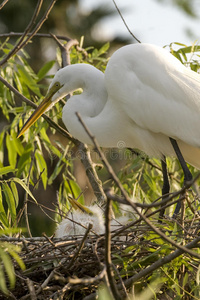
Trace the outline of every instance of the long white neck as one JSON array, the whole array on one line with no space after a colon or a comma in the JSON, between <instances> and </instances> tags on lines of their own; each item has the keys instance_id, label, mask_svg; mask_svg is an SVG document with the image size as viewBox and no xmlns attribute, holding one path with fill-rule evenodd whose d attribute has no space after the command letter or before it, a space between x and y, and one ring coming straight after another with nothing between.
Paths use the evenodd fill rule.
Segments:
<instances>
[{"instance_id":1,"label":"long white neck","mask_svg":"<svg viewBox=\"0 0 200 300\"><path fill-rule=\"evenodd\" d=\"M90 65L84 64L73 65L67 68L68 73L71 72L69 81L69 75L67 75L66 82L61 95L66 94L70 91L74 91L80 88L84 91L81 94L72 96L66 103L63 109L63 121L65 125L71 134L76 138L83 142L88 143L92 143L79 121L76 115L76 112L79 112L84 122L88 125L88 121L94 121L97 116L101 113L105 106L107 101L107 93L104 82L104 75L102 72ZM104 124L96 124L97 127ZM95 133L96 131L95 127L94 129Z\"/></svg>"}]
</instances>

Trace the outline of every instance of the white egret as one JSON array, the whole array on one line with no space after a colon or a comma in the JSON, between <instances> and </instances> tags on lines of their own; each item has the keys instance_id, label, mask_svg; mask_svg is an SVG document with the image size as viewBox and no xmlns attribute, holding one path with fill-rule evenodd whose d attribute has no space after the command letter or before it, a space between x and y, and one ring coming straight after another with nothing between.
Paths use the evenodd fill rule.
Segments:
<instances>
[{"instance_id":1,"label":"white egret","mask_svg":"<svg viewBox=\"0 0 200 300\"><path fill-rule=\"evenodd\" d=\"M105 231L104 220L104 216L102 208L101 208L95 204L91 206L85 206L75 200L69 199L72 206L72 210L68 214L67 218L63 219L59 224L56 230L55 235L56 238L60 238L71 235L84 235L86 230L91 223L93 225L91 233L95 232L97 234L103 234ZM123 214L117 218L111 218L111 231L119 229L122 225L126 225L129 222L137 219L135 214L128 206L128 211L126 205L121 205L122 210ZM124 241L125 237L121 236L117 238Z\"/></svg>"},{"instance_id":2,"label":"white egret","mask_svg":"<svg viewBox=\"0 0 200 300\"><path fill-rule=\"evenodd\" d=\"M86 230L89 225L90 224L94 225L93 226L91 230L97 234L101 234L105 232L104 226L104 222L103 213L102 209L96 205L95 205L88 207L81 204L78 201L69 199L71 204L73 208L72 212L68 215L68 218L63 219L56 229L55 236L57 238L61 238L65 236L72 235L84 235Z\"/></svg>"},{"instance_id":3,"label":"white egret","mask_svg":"<svg viewBox=\"0 0 200 300\"><path fill-rule=\"evenodd\" d=\"M183 65L172 55L162 48L149 44L134 44L122 47L111 56L104 74L91 65L85 64L78 64L70 65L58 71L51 83L45 98L26 123L19 134L21 135L53 104L69 93L79 88L83 90L82 94L73 96L68 100L63 109L63 122L71 134L80 141L90 145L91 141L74 113L79 112L85 124L96 138L100 145L104 147L117 147L119 142L123 141L125 147L137 148L145 152L150 156L159 157L163 160L164 182L163 195L169 191L169 185L166 170L165 156L177 156L184 171L185 182L193 178L183 158L190 164L200 169L200 76Z\"/></svg>"}]
</instances>

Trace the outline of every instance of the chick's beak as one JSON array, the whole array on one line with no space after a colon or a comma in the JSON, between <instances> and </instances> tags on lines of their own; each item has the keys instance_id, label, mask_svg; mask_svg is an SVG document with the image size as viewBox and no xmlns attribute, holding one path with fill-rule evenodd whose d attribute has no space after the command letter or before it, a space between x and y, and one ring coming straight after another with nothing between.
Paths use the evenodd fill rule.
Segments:
<instances>
[{"instance_id":1,"label":"chick's beak","mask_svg":"<svg viewBox=\"0 0 200 300\"><path fill-rule=\"evenodd\" d=\"M74 199L68 198L69 201L74 209L77 210L81 211L86 214L91 215L93 215L93 212L87 207L81 204L81 203Z\"/></svg>"},{"instance_id":2,"label":"chick's beak","mask_svg":"<svg viewBox=\"0 0 200 300\"><path fill-rule=\"evenodd\" d=\"M38 119L47 109L51 104L52 103L51 101L52 95L47 94L47 95L36 109L34 112L27 121L22 128L19 133L17 137L19 138L29 127L35 123Z\"/></svg>"}]
</instances>

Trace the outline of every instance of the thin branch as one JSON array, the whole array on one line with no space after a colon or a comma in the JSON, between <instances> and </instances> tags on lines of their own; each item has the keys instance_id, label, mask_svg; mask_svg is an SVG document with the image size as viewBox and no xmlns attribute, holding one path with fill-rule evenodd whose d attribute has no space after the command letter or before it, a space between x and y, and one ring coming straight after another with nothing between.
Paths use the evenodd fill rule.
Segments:
<instances>
[{"instance_id":1,"label":"thin branch","mask_svg":"<svg viewBox=\"0 0 200 300\"><path fill-rule=\"evenodd\" d=\"M38 0L36 7L30 22L29 23L23 34L20 39L14 47L8 54L5 58L0 61L0 66L1 66L6 63L9 59L21 49L23 44L24 39L29 32L33 26L41 8L43 1L44 0Z\"/></svg>"},{"instance_id":2,"label":"thin branch","mask_svg":"<svg viewBox=\"0 0 200 300\"><path fill-rule=\"evenodd\" d=\"M102 187L102 184L98 176L92 161L91 159L90 152L88 148L85 144L81 143L79 143L79 147L78 147L81 154L81 161L84 166L86 173L87 176L89 180L95 195L98 201L98 203L104 203L106 199L106 196Z\"/></svg>"},{"instance_id":3,"label":"thin branch","mask_svg":"<svg viewBox=\"0 0 200 300\"><path fill-rule=\"evenodd\" d=\"M4 0L0 6L0 10L4 7L9 0Z\"/></svg>"},{"instance_id":4,"label":"thin branch","mask_svg":"<svg viewBox=\"0 0 200 300\"><path fill-rule=\"evenodd\" d=\"M111 214L111 201L112 200L108 199L107 200L105 215L105 227L106 231L105 238L105 258L106 268L109 284L110 285L109 287L111 290L115 300L120 300L122 299L116 287L116 286L114 278L114 274L112 270L111 250L111 234L110 230Z\"/></svg>"},{"instance_id":5,"label":"thin branch","mask_svg":"<svg viewBox=\"0 0 200 300\"><path fill-rule=\"evenodd\" d=\"M181 245L176 243L175 241L168 237L160 230L155 226L154 226L148 218L140 212L134 202L132 202L127 193L124 189L121 183L114 172L111 166L108 162L105 156L101 150L97 142L95 137L94 137L86 126L81 117L79 113L76 113L77 116L79 120L83 127L95 146L98 153L107 170L121 191L122 194L125 199L127 204L130 205L143 220L146 224L147 223L152 230L166 241L171 244L175 247L182 251L191 255L199 259L200 259L200 255Z\"/></svg>"},{"instance_id":6,"label":"thin branch","mask_svg":"<svg viewBox=\"0 0 200 300\"><path fill-rule=\"evenodd\" d=\"M1 66L6 63L9 58L21 49L27 45L27 44L31 39L39 30L42 26L43 24L47 19L54 5L57 0L52 0L44 15L40 21L37 24L35 28L32 32L25 40L26 41L22 41L22 38L20 40L21 42L16 45L8 55L8 56L3 59L0 63L0 67ZM42 1L44 0L40 0L38 1ZM24 37L22 35L23 39ZM34 19L33 17L32 19Z\"/></svg>"},{"instance_id":7,"label":"thin branch","mask_svg":"<svg viewBox=\"0 0 200 300\"><path fill-rule=\"evenodd\" d=\"M124 24L128 31L135 40L139 43L141 43L141 41L132 33L127 24L121 13L121 12L118 7L115 1L116 0L113 0L113 4L114 2L115 7L117 10Z\"/></svg>"},{"instance_id":8,"label":"thin branch","mask_svg":"<svg viewBox=\"0 0 200 300\"><path fill-rule=\"evenodd\" d=\"M78 256L82 250L84 246L86 239L89 233L93 226L90 222L88 226L88 227L79 246L76 252L70 262L67 266L66 268L67 270L71 268Z\"/></svg>"},{"instance_id":9,"label":"thin branch","mask_svg":"<svg viewBox=\"0 0 200 300\"><path fill-rule=\"evenodd\" d=\"M21 32L22 33L18 32L12 32L8 33L0 34L0 38L15 37L21 36L24 34ZM52 34L50 33L51 34L45 33L36 33L32 38L36 37L41 38L48 38L52 39ZM60 35L56 35L56 38L62 40L69 41L72 39L65 36ZM27 33L26 36L28 36L28 37L32 35L32 33Z\"/></svg>"},{"instance_id":10,"label":"thin branch","mask_svg":"<svg viewBox=\"0 0 200 300\"><path fill-rule=\"evenodd\" d=\"M124 281L125 286L128 287L132 286L133 283L137 281L144 276L148 275L149 274L155 270L159 268L165 264L168 263L176 258L185 252L186 251L181 249L177 249L172 253L157 261L150 266L145 269L144 269L135 275L128 279ZM198 243L200 242L200 237L198 237L183 247L187 249L188 250L197 247L199 247Z\"/></svg>"},{"instance_id":11,"label":"thin branch","mask_svg":"<svg viewBox=\"0 0 200 300\"><path fill-rule=\"evenodd\" d=\"M185 192L187 190L195 183L200 176L200 171L195 178L191 181L186 183L179 191L171 193L165 195L164 199L158 202L157 202L158 200L163 198L163 196L162 196L158 198L152 203L151 204L135 202L135 204L137 207L144 208L150 208L154 207L154 208L159 206L162 205L162 206ZM126 200L118 195L113 194L111 190L110 189L106 191L106 196L110 199L119 203L123 204L127 204ZM185 199L185 196L181 196L177 201ZM168 197L165 199L166 195ZM167 206L169 206L168 204Z\"/></svg>"},{"instance_id":12,"label":"thin branch","mask_svg":"<svg viewBox=\"0 0 200 300\"><path fill-rule=\"evenodd\" d=\"M92 278L73 278L69 277L68 279L69 283L74 285L77 284L86 285L95 284L104 278L104 277L106 273L106 267L104 267L102 271L101 270L100 274Z\"/></svg>"}]
</instances>

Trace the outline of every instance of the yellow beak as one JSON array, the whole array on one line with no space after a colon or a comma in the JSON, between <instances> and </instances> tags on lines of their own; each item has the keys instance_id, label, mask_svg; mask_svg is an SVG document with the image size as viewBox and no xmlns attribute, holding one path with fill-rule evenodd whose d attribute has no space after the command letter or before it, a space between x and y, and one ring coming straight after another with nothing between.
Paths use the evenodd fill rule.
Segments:
<instances>
[{"instance_id":1,"label":"yellow beak","mask_svg":"<svg viewBox=\"0 0 200 300\"><path fill-rule=\"evenodd\" d=\"M51 101L51 97L45 97L41 103L36 109L32 115L30 117L24 125L20 131L17 137L19 138L28 128L36 122L41 115L45 112L52 102Z\"/></svg>"},{"instance_id":2,"label":"yellow beak","mask_svg":"<svg viewBox=\"0 0 200 300\"><path fill-rule=\"evenodd\" d=\"M72 206L75 210L79 210L83 212L84 213L88 214L89 215L93 215L93 212L87 207L83 205L76 200L74 199L68 198L68 199Z\"/></svg>"},{"instance_id":3,"label":"yellow beak","mask_svg":"<svg viewBox=\"0 0 200 300\"><path fill-rule=\"evenodd\" d=\"M35 123L38 119L47 109L52 103L51 98L52 100L53 95L62 87L64 86L59 83L60 82L55 82L53 86L50 89L46 96L41 103L36 109L34 112L24 125L19 133L17 137L20 137L29 127Z\"/></svg>"}]
</instances>

